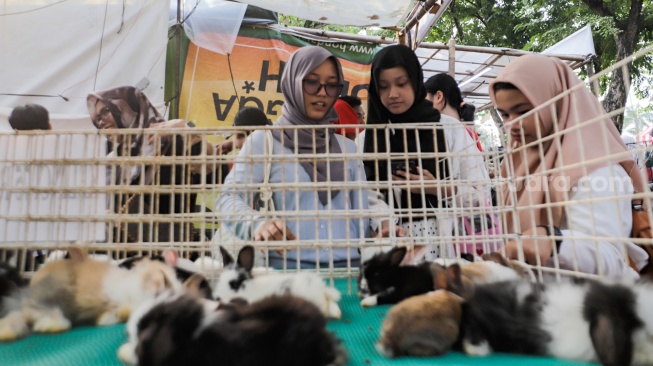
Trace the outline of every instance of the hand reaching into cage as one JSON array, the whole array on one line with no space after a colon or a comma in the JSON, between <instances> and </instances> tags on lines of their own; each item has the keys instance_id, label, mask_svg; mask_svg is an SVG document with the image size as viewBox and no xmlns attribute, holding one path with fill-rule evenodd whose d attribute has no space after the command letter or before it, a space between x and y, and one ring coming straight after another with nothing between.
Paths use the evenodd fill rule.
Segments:
<instances>
[{"instance_id":1,"label":"hand reaching into cage","mask_svg":"<svg viewBox=\"0 0 653 366\"><path fill-rule=\"evenodd\" d=\"M255 241L270 241L293 240L297 239L288 226L286 226L284 220L269 220L264 223L257 231L255 237Z\"/></svg>"},{"instance_id":2,"label":"hand reaching into cage","mask_svg":"<svg viewBox=\"0 0 653 366\"><path fill-rule=\"evenodd\" d=\"M534 265L538 264L537 260L539 256L540 265L545 265L551 257L555 243L551 238L530 238L533 236L547 236L548 234L545 228L540 226L534 231L530 229L525 230L521 235L521 240L526 264ZM518 259L519 252L519 248L517 240L514 240L507 243L506 248L506 255L508 259Z\"/></svg>"},{"instance_id":3,"label":"hand reaching into cage","mask_svg":"<svg viewBox=\"0 0 653 366\"><path fill-rule=\"evenodd\" d=\"M180 129L191 128L187 121L183 119L173 119L167 121L156 123L151 123L149 128L154 129ZM151 143L159 136L167 136L171 133L160 133L158 134L153 134L149 136L149 143Z\"/></svg>"}]
</instances>

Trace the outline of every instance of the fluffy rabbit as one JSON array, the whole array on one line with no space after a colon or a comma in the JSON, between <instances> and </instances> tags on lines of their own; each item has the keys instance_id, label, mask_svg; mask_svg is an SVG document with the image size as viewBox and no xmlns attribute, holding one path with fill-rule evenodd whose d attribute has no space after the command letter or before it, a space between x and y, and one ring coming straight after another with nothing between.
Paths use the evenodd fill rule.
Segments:
<instances>
[{"instance_id":1,"label":"fluffy rabbit","mask_svg":"<svg viewBox=\"0 0 653 366\"><path fill-rule=\"evenodd\" d=\"M380 340L377 344L377 350L386 357L392 358L404 355L419 356L428 356L441 355L449 351L458 338L462 311L461 305L463 300L460 296L445 290L438 290L422 295L414 296L404 300L392 307L384 321L382 327Z\"/></svg>"},{"instance_id":2,"label":"fluffy rabbit","mask_svg":"<svg viewBox=\"0 0 653 366\"><path fill-rule=\"evenodd\" d=\"M172 268L157 261L145 260L139 263L131 270L117 267L107 262L90 259L82 249L73 247L69 249L70 258L49 263L35 273L30 283L27 299L22 313L34 332L49 333L66 331L73 325L84 324L108 325L126 321L133 309L143 302L155 297L159 293L167 289L180 288L181 284L176 278ZM6 338L10 340L23 336L26 333L18 333Z\"/></svg>"},{"instance_id":3,"label":"fluffy rabbit","mask_svg":"<svg viewBox=\"0 0 653 366\"><path fill-rule=\"evenodd\" d=\"M422 295L413 296L402 301L391 309L383 323L380 341L377 344L377 349L381 354L391 358L404 355L421 356L440 355L446 353L458 340L464 297L473 295L474 285L467 277L462 276L461 266L456 263L445 268L436 263L431 263L432 274L434 281L434 287L441 289Z\"/></svg>"},{"instance_id":4,"label":"fluffy rabbit","mask_svg":"<svg viewBox=\"0 0 653 366\"><path fill-rule=\"evenodd\" d=\"M337 340L326 328L326 320L317 307L310 302L288 294L268 297L249 305L240 299L226 305L185 294L163 298L137 311L127 324L131 342L120 347L119 357L126 362L143 366L210 365L268 366L345 365L347 361L346 353Z\"/></svg>"},{"instance_id":5,"label":"fluffy rabbit","mask_svg":"<svg viewBox=\"0 0 653 366\"><path fill-rule=\"evenodd\" d=\"M473 296L463 305L462 338L463 349L467 354L480 356L495 352L503 352L550 356L560 358L618 366L653 364L653 313L650 308L653 301L653 284L647 282L625 283L587 280L581 281L541 284L516 281L477 286Z\"/></svg>"},{"instance_id":6,"label":"fluffy rabbit","mask_svg":"<svg viewBox=\"0 0 653 366\"><path fill-rule=\"evenodd\" d=\"M424 262L416 266L412 265L400 266L407 252L407 247L395 247L388 252L378 253L368 260L362 263L358 282L359 296L363 297L361 306L373 306L385 304L394 304L409 297L426 293L434 290L433 279L429 263Z\"/></svg>"},{"instance_id":7,"label":"fluffy rabbit","mask_svg":"<svg viewBox=\"0 0 653 366\"><path fill-rule=\"evenodd\" d=\"M319 275L314 273L271 273L254 277L251 272L254 262L254 247L245 245L239 252L236 263L225 248L220 247L223 258L224 269L218 280L213 297L218 301L227 302L236 297L241 297L251 303L268 296L289 293L303 298L315 304L326 317L337 319L341 318L341 311L338 305L341 295L339 291L334 288L327 286Z\"/></svg>"}]
</instances>

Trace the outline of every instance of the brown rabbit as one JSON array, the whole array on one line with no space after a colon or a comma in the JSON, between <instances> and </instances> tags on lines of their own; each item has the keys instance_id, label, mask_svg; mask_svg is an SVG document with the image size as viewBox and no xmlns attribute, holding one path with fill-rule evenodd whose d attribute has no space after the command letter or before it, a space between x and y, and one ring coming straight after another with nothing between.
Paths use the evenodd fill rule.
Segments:
<instances>
[{"instance_id":1,"label":"brown rabbit","mask_svg":"<svg viewBox=\"0 0 653 366\"><path fill-rule=\"evenodd\" d=\"M80 324L110 325L126 321L134 308L165 290L180 288L181 284L176 278L174 269L162 262L146 260L141 261L130 270L118 267L106 262L94 260L88 257L85 251L78 247L69 248L70 258L48 263L35 274L30 283L27 300L23 308L23 315L33 331L41 333L52 333L66 331L73 325ZM17 333L13 339L26 335ZM11 340L11 336L4 339Z\"/></svg>"},{"instance_id":2,"label":"brown rabbit","mask_svg":"<svg viewBox=\"0 0 653 366\"><path fill-rule=\"evenodd\" d=\"M463 298L449 291L443 290L437 290L423 295L414 296L402 301L391 309L382 325L381 338L377 345L377 350L386 357L392 358L404 355L419 356L430 356L444 354L453 346L459 335Z\"/></svg>"}]
</instances>

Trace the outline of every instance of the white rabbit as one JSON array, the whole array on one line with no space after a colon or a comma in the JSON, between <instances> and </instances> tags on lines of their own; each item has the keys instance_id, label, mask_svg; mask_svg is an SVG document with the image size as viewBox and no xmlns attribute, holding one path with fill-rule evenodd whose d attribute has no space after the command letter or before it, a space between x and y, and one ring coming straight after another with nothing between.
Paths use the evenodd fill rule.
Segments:
<instances>
[{"instance_id":1,"label":"white rabbit","mask_svg":"<svg viewBox=\"0 0 653 366\"><path fill-rule=\"evenodd\" d=\"M315 304L325 316L335 319L340 319L342 313L337 303L340 299L341 295L337 289L327 286L319 275L314 273L272 273L253 277L251 272L254 264L254 247L246 246L241 249L236 263L226 249L221 246L220 248L223 258L223 271L218 280L214 293L214 297L217 301L228 302L233 298L240 297L251 303L271 295L279 295L287 293L303 298Z\"/></svg>"}]
</instances>

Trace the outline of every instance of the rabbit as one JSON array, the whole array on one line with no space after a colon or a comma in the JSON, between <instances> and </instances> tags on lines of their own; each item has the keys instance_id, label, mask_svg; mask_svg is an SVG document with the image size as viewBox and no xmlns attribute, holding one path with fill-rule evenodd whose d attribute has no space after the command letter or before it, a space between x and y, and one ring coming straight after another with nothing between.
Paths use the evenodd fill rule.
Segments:
<instances>
[{"instance_id":1,"label":"rabbit","mask_svg":"<svg viewBox=\"0 0 653 366\"><path fill-rule=\"evenodd\" d=\"M558 282L538 284L521 281L513 281L477 286L472 297L463 304L463 317L461 325L461 341L464 352L470 355L481 356L496 352L502 352L549 356L558 358L588 362L599 362L604 365L653 365L653 314L650 310L653 302L653 284L649 282L636 283L605 279Z\"/></svg>"},{"instance_id":2,"label":"rabbit","mask_svg":"<svg viewBox=\"0 0 653 366\"><path fill-rule=\"evenodd\" d=\"M121 360L144 366L160 366L188 364L195 365L236 365L243 366L344 365L348 362L346 352L337 339L326 329L326 319L315 305L304 299L289 294L269 296L251 304L240 298L226 305L187 294L178 294L161 300L137 311L128 323L130 343L123 345L118 352Z\"/></svg>"},{"instance_id":3,"label":"rabbit","mask_svg":"<svg viewBox=\"0 0 653 366\"><path fill-rule=\"evenodd\" d=\"M169 249L164 251L161 255L143 256L136 256L127 258L119 263L119 267L130 269L134 267L139 262L146 259L157 261L167 264L174 269L177 279L183 283L196 273L202 273L201 269L191 261L183 258L179 258L177 251L173 249ZM201 290L202 297L209 299L213 299L212 292L213 292L208 280L202 276L204 280L201 284Z\"/></svg>"},{"instance_id":4,"label":"rabbit","mask_svg":"<svg viewBox=\"0 0 653 366\"><path fill-rule=\"evenodd\" d=\"M382 324L381 337L377 345L377 350L383 355L389 358L399 357L403 355L418 356L430 356L441 355L450 350L458 338L460 323L462 315L462 306L463 298L447 290L437 290L424 294L411 297L400 302L391 308Z\"/></svg>"},{"instance_id":5,"label":"rabbit","mask_svg":"<svg viewBox=\"0 0 653 366\"><path fill-rule=\"evenodd\" d=\"M131 270L117 267L107 262L90 259L80 247L71 247L68 251L71 258L48 263L35 273L30 283L27 297L22 313L26 321L34 332L43 333L63 332L78 324L110 325L126 321L133 309L141 303L155 297L159 293L167 289L181 288L181 283L176 279L173 269L166 265L157 261L144 260ZM5 340L12 340L23 336L27 333L17 333Z\"/></svg>"},{"instance_id":6,"label":"rabbit","mask_svg":"<svg viewBox=\"0 0 653 366\"><path fill-rule=\"evenodd\" d=\"M394 247L391 251L379 253L361 264L358 286L359 290L359 296L362 297L361 305L366 307L387 304L394 304L411 296L420 295L434 290L433 279L429 263L425 262L415 266L413 265L399 266L407 252L407 247Z\"/></svg>"},{"instance_id":7,"label":"rabbit","mask_svg":"<svg viewBox=\"0 0 653 366\"><path fill-rule=\"evenodd\" d=\"M121 361L127 364L134 365L138 363L136 352L139 340L139 330L138 326L141 318L153 308L161 304L169 303L174 301L183 295L193 296L197 298L199 302L207 306L209 311L215 310L219 303L205 297L204 289L204 285L207 280L203 275L196 273L186 279L183 283L181 290L175 289L168 289L160 293L155 297L144 302L133 311L130 316L126 326L128 337L128 341L119 348L118 352L118 356Z\"/></svg>"},{"instance_id":8,"label":"rabbit","mask_svg":"<svg viewBox=\"0 0 653 366\"><path fill-rule=\"evenodd\" d=\"M466 266L455 263L445 268L436 263L431 263L434 286L437 290L421 295L413 296L400 302L391 309L383 323L380 340L377 344L377 350L386 357L392 358L404 355L423 356L442 355L452 348L459 338L459 332L462 313L462 304L473 292L475 285L466 277L462 276L462 269Z\"/></svg>"},{"instance_id":9,"label":"rabbit","mask_svg":"<svg viewBox=\"0 0 653 366\"><path fill-rule=\"evenodd\" d=\"M215 287L214 298L219 301L228 302L235 297L241 297L250 302L254 302L266 296L288 293L301 297L315 304L325 316L338 320L343 315L338 305L341 295L337 289L327 286L319 275L315 273L278 273L272 272L268 274L253 277L251 272L254 264L254 247L245 245L239 252L236 263L226 249L221 246L220 250L222 254L224 268Z\"/></svg>"}]
</instances>

